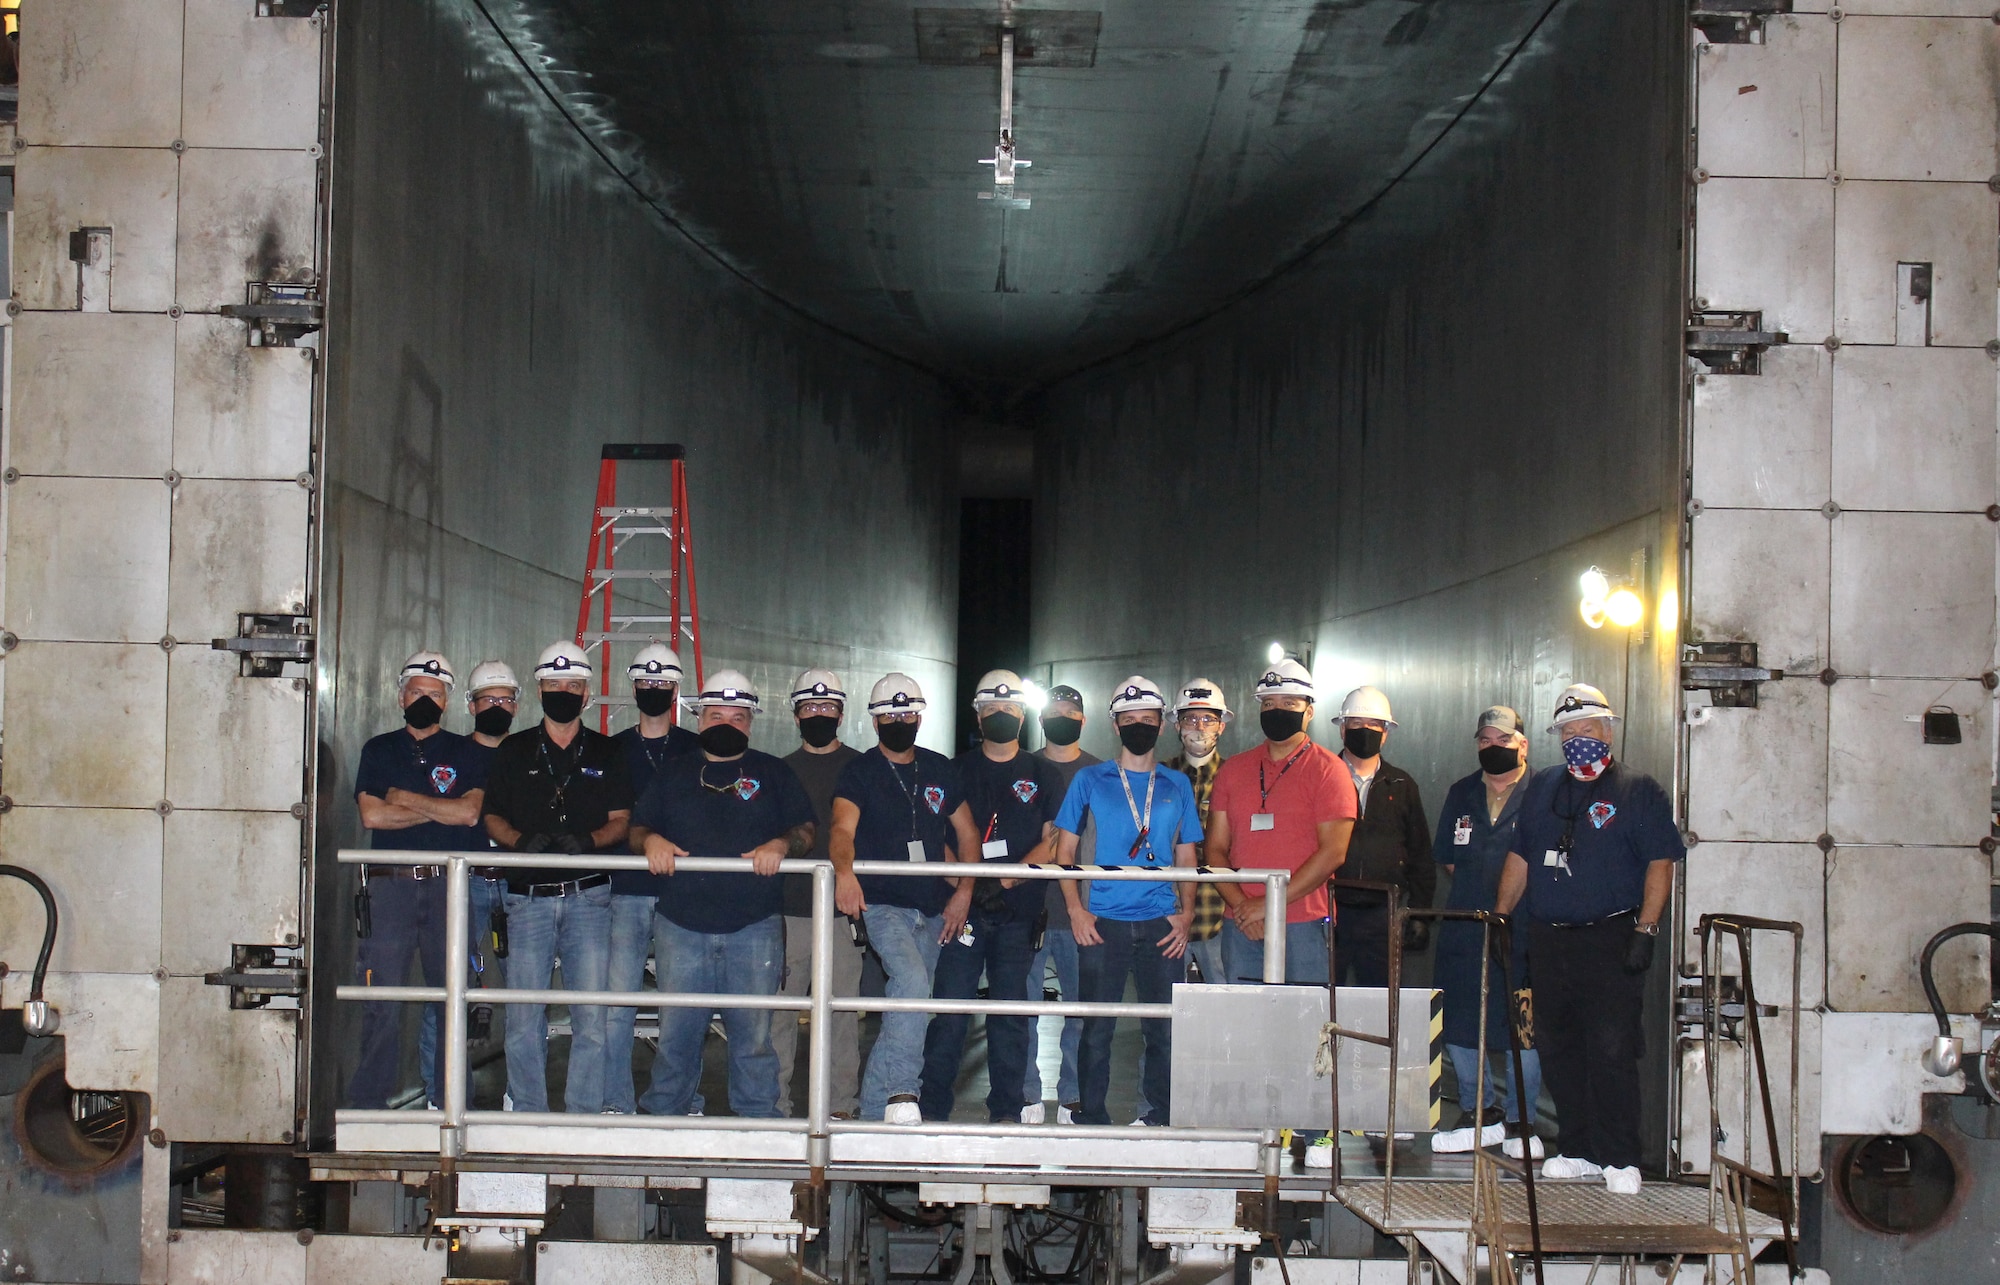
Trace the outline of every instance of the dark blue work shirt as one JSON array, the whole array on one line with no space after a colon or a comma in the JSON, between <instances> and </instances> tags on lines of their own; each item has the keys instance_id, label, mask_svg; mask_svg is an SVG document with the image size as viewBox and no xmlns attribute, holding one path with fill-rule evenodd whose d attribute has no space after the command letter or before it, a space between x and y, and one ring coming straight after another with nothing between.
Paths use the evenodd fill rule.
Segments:
<instances>
[{"instance_id":1,"label":"dark blue work shirt","mask_svg":"<svg viewBox=\"0 0 2000 1285\"><path fill-rule=\"evenodd\" d=\"M405 728L372 737L362 748L355 784L357 798L364 793L384 800L393 788L443 798L456 798L484 786L492 751L462 736L441 729L419 741ZM370 831L371 848L387 850L464 851L489 848L482 826L450 826L428 821L403 829Z\"/></svg>"},{"instance_id":2,"label":"dark blue work shirt","mask_svg":"<svg viewBox=\"0 0 2000 1285\"><path fill-rule=\"evenodd\" d=\"M1434 863L1454 867L1446 909L1491 911L1497 906L1499 884L1508 852L1518 850L1517 835L1522 803L1533 778L1525 777L1510 790L1497 821L1489 819L1484 773L1477 771L1450 786L1432 840ZM1449 1045L1475 1048L1478 1036L1481 946L1488 938L1479 923L1445 920L1438 927L1433 983L1443 992L1443 1039ZM1525 986L1525 931L1513 932L1510 971L1504 976L1498 956L1488 968L1488 1047L1504 1047L1508 1016L1505 981L1518 990Z\"/></svg>"},{"instance_id":3,"label":"dark blue work shirt","mask_svg":"<svg viewBox=\"0 0 2000 1285\"><path fill-rule=\"evenodd\" d=\"M1525 916L1546 923L1586 924L1642 906L1646 869L1653 860L1683 860L1686 851L1667 794L1655 780L1615 762L1595 782L1580 782L1561 766L1546 768L1533 777L1521 802L1515 851L1525 859L1528 873L1526 892L1518 910ZM1569 837L1567 856L1562 855L1564 835Z\"/></svg>"},{"instance_id":4,"label":"dark blue work shirt","mask_svg":"<svg viewBox=\"0 0 2000 1285\"><path fill-rule=\"evenodd\" d=\"M859 809L854 845L856 861L905 862L913 860L909 846L914 839L923 845L923 860L939 864L948 860L946 847L956 842L949 819L964 800L958 768L948 757L919 747L911 764L892 763L878 747L865 752L842 770L833 798L848 800ZM929 915L940 914L955 890L945 879L862 875L859 880L867 903L908 907Z\"/></svg>"},{"instance_id":5,"label":"dark blue work shirt","mask_svg":"<svg viewBox=\"0 0 2000 1285\"><path fill-rule=\"evenodd\" d=\"M699 738L695 733L678 725L671 727L666 737L648 738L641 735L639 726L635 724L612 736L613 745L624 755L634 800L643 799L657 771L675 758L699 752ZM655 878L646 871L615 870L611 874L614 895L650 896L655 894Z\"/></svg>"},{"instance_id":6,"label":"dark blue work shirt","mask_svg":"<svg viewBox=\"0 0 2000 1285\"><path fill-rule=\"evenodd\" d=\"M1019 865L1042 839L1045 824L1055 821L1067 784L1053 764L1022 751L1002 763L990 759L977 746L955 759L975 832L979 834L984 855L989 845L1000 845L984 861ZM987 880L975 890L975 905L989 906L994 892L1015 917L1032 919L1040 914L1046 894L1044 883L1030 880L1000 891L997 880ZM1055 863L1050 851L1046 862Z\"/></svg>"},{"instance_id":7,"label":"dark blue work shirt","mask_svg":"<svg viewBox=\"0 0 2000 1285\"><path fill-rule=\"evenodd\" d=\"M695 857L742 858L743 854L815 819L812 804L792 770L776 757L750 749L738 759L713 763L700 753L670 759L657 772L635 810L632 824L653 830ZM647 893L658 897L656 912L688 931L717 934L735 932L781 911L781 878L754 874L745 860L743 874L683 871L670 876L644 875Z\"/></svg>"}]
</instances>

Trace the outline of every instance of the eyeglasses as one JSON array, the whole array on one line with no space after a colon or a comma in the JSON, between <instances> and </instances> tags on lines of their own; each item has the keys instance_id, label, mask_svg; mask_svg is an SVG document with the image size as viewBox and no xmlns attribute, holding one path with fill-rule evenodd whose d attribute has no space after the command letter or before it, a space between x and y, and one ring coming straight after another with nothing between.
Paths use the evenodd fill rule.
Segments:
<instances>
[{"instance_id":1,"label":"eyeglasses","mask_svg":"<svg viewBox=\"0 0 2000 1285\"><path fill-rule=\"evenodd\" d=\"M1199 730L1217 729L1223 725L1221 718L1213 714L1201 713L1191 713L1180 716L1178 723L1183 727Z\"/></svg>"},{"instance_id":2,"label":"eyeglasses","mask_svg":"<svg viewBox=\"0 0 2000 1285\"><path fill-rule=\"evenodd\" d=\"M876 722L914 723L920 721L922 713L914 711L905 711L901 712L876 714Z\"/></svg>"},{"instance_id":3,"label":"eyeglasses","mask_svg":"<svg viewBox=\"0 0 2000 1285\"><path fill-rule=\"evenodd\" d=\"M502 708L514 711L518 705L518 697L511 695L481 695L473 698L472 707L475 711L490 708Z\"/></svg>"},{"instance_id":4,"label":"eyeglasses","mask_svg":"<svg viewBox=\"0 0 2000 1285\"><path fill-rule=\"evenodd\" d=\"M840 717L843 711L842 703L828 700L801 702L794 711L799 717Z\"/></svg>"}]
</instances>

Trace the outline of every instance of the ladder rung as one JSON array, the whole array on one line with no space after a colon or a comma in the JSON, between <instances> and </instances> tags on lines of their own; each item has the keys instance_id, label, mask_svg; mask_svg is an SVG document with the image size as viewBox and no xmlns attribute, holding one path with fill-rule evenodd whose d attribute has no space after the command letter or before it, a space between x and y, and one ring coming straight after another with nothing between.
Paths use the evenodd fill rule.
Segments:
<instances>
[{"instance_id":1,"label":"ladder rung","mask_svg":"<svg viewBox=\"0 0 2000 1285\"><path fill-rule=\"evenodd\" d=\"M675 617L668 615L619 615L615 614L610 617L613 624L631 624L674 623Z\"/></svg>"},{"instance_id":2,"label":"ladder rung","mask_svg":"<svg viewBox=\"0 0 2000 1285\"><path fill-rule=\"evenodd\" d=\"M651 516L662 517L672 517L676 511L671 507L641 506L606 506L597 508L597 516L604 518Z\"/></svg>"},{"instance_id":3,"label":"ladder rung","mask_svg":"<svg viewBox=\"0 0 2000 1285\"><path fill-rule=\"evenodd\" d=\"M611 533L617 536L656 535L670 536L674 534L670 529L664 526L654 527L613 527Z\"/></svg>"},{"instance_id":4,"label":"ladder rung","mask_svg":"<svg viewBox=\"0 0 2000 1285\"><path fill-rule=\"evenodd\" d=\"M588 631L579 636L579 644L588 647L608 642L623 643L649 643L659 641L671 641L672 635L666 632L652 633L636 630L624 631ZM691 631L683 627L683 636L691 635Z\"/></svg>"},{"instance_id":5,"label":"ladder rung","mask_svg":"<svg viewBox=\"0 0 2000 1285\"><path fill-rule=\"evenodd\" d=\"M587 575L601 581L607 581L619 579L640 579L671 580L674 574L671 569L614 569L592 568L587 571Z\"/></svg>"}]
</instances>

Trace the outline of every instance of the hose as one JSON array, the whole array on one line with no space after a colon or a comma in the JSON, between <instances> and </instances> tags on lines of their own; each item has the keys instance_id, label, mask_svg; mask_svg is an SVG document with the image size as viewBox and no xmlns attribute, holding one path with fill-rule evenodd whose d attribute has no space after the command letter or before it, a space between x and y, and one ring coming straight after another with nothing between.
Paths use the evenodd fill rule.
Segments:
<instances>
[{"instance_id":1,"label":"hose","mask_svg":"<svg viewBox=\"0 0 2000 1285\"><path fill-rule=\"evenodd\" d=\"M1935 953L1943 944L1960 936L1985 935L2000 943L2000 929L1989 923L1967 922L1947 927L1936 934L1925 944L1920 957L1920 975L1925 995L1938 1026L1940 1038L1947 1039L1953 1038L1948 1013L1937 988L1933 974L1933 962Z\"/></svg>"},{"instance_id":2,"label":"hose","mask_svg":"<svg viewBox=\"0 0 2000 1285\"><path fill-rule=\"evenodd\" d=\"M30 1002L41 1002L44 998L44 985L51 960L58 928L58 911L51 889L41 877L24 868L8 864L0 864L0 876L12 876L30 885L40 896L45 912L45 925L41 947L31 978Z\"/></svg>"}]
</instances>

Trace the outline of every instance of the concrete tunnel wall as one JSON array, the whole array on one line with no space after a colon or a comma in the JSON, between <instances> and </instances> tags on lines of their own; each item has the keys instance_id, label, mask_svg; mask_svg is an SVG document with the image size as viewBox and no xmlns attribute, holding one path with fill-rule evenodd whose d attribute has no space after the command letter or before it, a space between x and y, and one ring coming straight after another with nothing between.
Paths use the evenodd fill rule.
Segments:
<instances>
[{"instance_id":1,"label":"concrete tunnel wall","mask_svg":"<svg viewBox=\"0 0 2000 1285\"><path fill-rule=\"evenodd\" d=\"M1240 752L1259 740L1249 691L1274 639L1310 660L1320 694L1314 735L1337 748L1330 723L1346 690L1367 681L1387 692L1399 721L1385 754L1416 777L1433 820L1448 784L1476 767L1470 745L1477 713L1494 702L1514 705L1529 723L1534 765L1560 761L1546 727L1557 693L1576 680L1598 684L1625 714L1624 756L1671 785L1675 772L1675 632L1679 553L1681 245L1685 30L1673 7L1582 0L1561 7L1477 107L1385 197L1303 264L1218 316L1051 388L1031 411L1038 431L1033 650L1039 680L1076 684L1090 703L1085 746L1103 755L1115 747L1103 702L1111 686L1135 670L1168 685L1200 674L1220 682L1238 715L1223 748ZM1577 575L1593 563L1624 573L1638 550L1646 552L1647 629L1590 631L1578 617ZM1660 969L1648 1082L1649 1163L1659 1163L1665 1130L1665 968Z\"/></svg>"},{"instance_id":2,"label":"concrete tunnel wall","mask_svg":"<svg viewBox=\"0 0 2000 1285\"><path fill-rule=\"evenodd\" d=\"M807 665L832 666L860 696L887 669L904 669L944 700L927 721L924 742L943 750L953 735L957 508L947 400L939 383L787 310L713 261L645 206L567 126L468 2L343 4L341 11L321 593L326 624L319 676L318 981L314 1106L322 1123L351 1061L358 1016L328 997L352 969L351 876L331 866L334 848L365 842L352 802L353 771L364 739L400 724L392 689L401 661L420 646L442 649L464 677L480 658L503 657L525 678L542 646L573 631L601 442L670 441L685 443L707 670L742 668L772 699ZM620 500L665 503L665 465L622 465ZM755 729L754 743L780 753L797 745L781 698ZM460 685L445 726L470 732ZM613 650L620 694L629 647ZM530 694L515 726L539 717ZM851 701L849 732L866 721Z\"/></svg>"}]
</instances>

